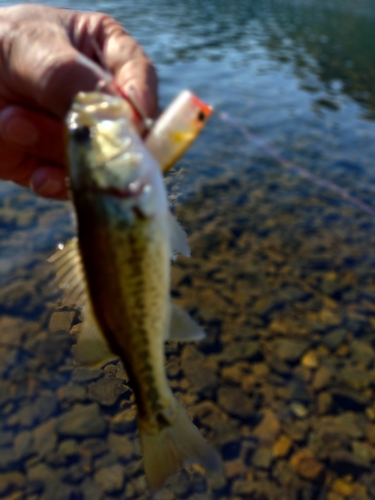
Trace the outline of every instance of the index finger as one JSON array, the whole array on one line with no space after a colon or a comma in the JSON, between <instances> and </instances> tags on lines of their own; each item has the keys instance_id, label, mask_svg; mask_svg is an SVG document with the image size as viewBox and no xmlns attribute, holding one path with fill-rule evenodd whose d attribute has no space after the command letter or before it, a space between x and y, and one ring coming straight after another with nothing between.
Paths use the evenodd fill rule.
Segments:
<instances>
[{"instance_id":1,"label":"index finger","mask_svg":"<svg viewBox=\"0 0 375 500\"><path fill-rule=\"evenodd\" d=\"M105 69L114 75L116 83L133 99L143 112L145 116L152 117L156 116L158 109L157 76L155 68L139 44L125 31L123 27L112 18L104 14L98 13L83 14L79 13L71 13L73 17L71 21L71 34L75 47L81 52L93 59L100 59ZM97 48L102 52L97 55Z\"/></svg>"},{"instance_id":2,"label":"index finger","mask_svg":"<svg viewBox=\"0 0 375 500\"><path fill-rule=\"evenodd\" d=\"M96 49L97 45L103 53L103 59L119 85L126 91L132 86L137 93L135 100L148 116L154 117L157 107L157 82L156 73L150 61L139 46L114 19L104 14L72 11L44 6L33 5L8 7L3 9L4 14L0 19L0 46L8 55L2 68L1 92L9 104L20 104L44 109L60 119L64 117L77 91L93 91L102 78L101 72L95 71L95 65L84 64L78 54L83 54L94 62L98 60Z\"/></svg>"}]
</instances>

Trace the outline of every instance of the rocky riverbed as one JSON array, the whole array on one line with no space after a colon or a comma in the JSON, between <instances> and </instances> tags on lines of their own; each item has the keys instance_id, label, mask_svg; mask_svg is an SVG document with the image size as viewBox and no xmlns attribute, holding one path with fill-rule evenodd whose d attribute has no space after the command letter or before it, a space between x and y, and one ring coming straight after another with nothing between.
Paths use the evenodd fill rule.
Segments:
<instances>
[{"instance_id":1,"label":"rocky riverbed","mask_svg":"<svg viewBox=\"0 0 375 500\"><path fill-rule=\"evenodd\" d=\"M225 478L207 478L198 467L177 473L159 495L161 499L369 500L375 497L375 359L374 338L375 284L374 219L314 187L303 183L298 195L292 188L301 181L282 171L276 180L274 170L252 166L240 176L229 173L196 188L195 196L178 197L181 172L175 171L166 179L176 214L189 235L192 252L191 259L180 257L173 267L172 300L186 309L207 331L206 340L195 344L166 344L166 367L172 388L206 439L222 454ZM121 363L112 363L97 371L76 366L70 350L81 327L80 310L67 304L52 284L53 272L45 260L53 250L53 245L73 232L67 205L37 199L26 191L9 188L0 207L0 243L2 254L0 369L0 497L10 500L150 499L143 473L133 396Z\"/></svg>"}]
</instances>

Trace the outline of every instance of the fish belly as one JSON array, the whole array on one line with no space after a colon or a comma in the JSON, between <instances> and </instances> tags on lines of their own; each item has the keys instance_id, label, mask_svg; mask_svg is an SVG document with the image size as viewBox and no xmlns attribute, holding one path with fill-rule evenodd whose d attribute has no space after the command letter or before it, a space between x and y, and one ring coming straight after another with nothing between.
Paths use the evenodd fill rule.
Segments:
<instances>
[{"instance_id":1,"label":"fish belly","mask_svg":"<svg viewBox=\"0 0 375 500\"><path fill-rule=\"evenodd\" d=\"M79 242L93 311L100 326L111 347L122 359L131 380L136 396L140 418L152 421L158 412L169 407L171 396L164 370L164 339L169 328L170 316L170 254L162 218L143 218L136 214L121 211L121 201L97 200L85 200L81 196L77 210L79 233Z\"/></svg>"}]
</instances>

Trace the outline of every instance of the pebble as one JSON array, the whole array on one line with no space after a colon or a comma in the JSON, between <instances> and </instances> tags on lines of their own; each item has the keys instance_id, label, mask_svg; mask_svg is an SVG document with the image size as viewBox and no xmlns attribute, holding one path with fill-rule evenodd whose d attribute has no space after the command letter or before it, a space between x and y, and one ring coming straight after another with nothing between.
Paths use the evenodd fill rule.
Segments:
<instances>
[{"instance_id":1,"label":"pebble","mask_svg":"<svg viewBox=\"0 0 375 500\"><path fill-rule=\"evenodd\" d=\"M302 366L313 369L317 368L319 363L316 355L314 351L310 350L302 357L301 362Z\"/></svg>"},{"instance_id":2,"label":"pebble","mask_svg":"<svg viewBox=\"0 0 375 500\"><path fill-rule=\"evenodd\" d=\"M354 340L351 344L351 358L352 362L361 366L365 369L370 368L374 361L375 357L375 351L369 342L357 340Z\"/></svg>"},{"instance_id":3,"label":"pebble","mask_svg":"<svg viewBox=\"0 0 375 500\"><path fill-rule=\"evenodd\" d=\"M317 396L316 407L317 405L317 414L320 415L328 414L332 407L333 401L331 394L328 392L320 392Z\"/></svg>"},{"instance_id":4,"label":"pebble","mask_svg":"<svg viewBox=\"0 0 375 500\"><path fill-rule=\"evenodd\" d=\"M272 453L272 449L268 447L260 446L262 447L257 448L252 458L252 464L256 467L263 469L267 469L270 467L272 460L273 456Z\"/></svg>"},{"instance_id":5,"label":"pebble","mask_svg":"<svg viewBox=\"0 0 375 500\"><path fill-rule=\"evenodd\" d=\"M67 436L87 437L90 436L100 436L106 431L107 427L106 422L101 414L97 403L86 405L76 406L71 410L63 414L57 421L57 431L60 435Z\"/></svg>"},{"instance_id":6,"label":"pebble","mask_svg":"<svg viewBox=\"0 0 375 500\"><path fill-rule=\"evenodd\" d=\"M275 353L278 359L284 362L291 363L297 363L309 347L310 343L304 340L283 339L276 342L275 349Z\"/></svg>"},{"instance_id":7,"label":"pebble","mask_svg":"<svg viewBox=\"0 0 375 500\"><path fill-rule=\"evenodd\" d=\"M242 390L236 387L227 386L219 387L218 394L218 402L221 407L230 414L236 417L241 418L248 418L254 415L254 402L247 395L242 392Z\"/></svg>"},{"instance_id":8,"label":"pebble","mask_svg":"<svg viewBox=\"0 0 375 500\"><path fill-rule=\"evenodd\" d=\"M34 447L40 457L43 457L49 453L53 452L55 450L57 442L56 427L56 420L54 418L40 425L33 430L33 435Z\"/></svg>"},{"instance_id":9,"label":"pebble","mask_svg":"<svg viewBox=\"0 0 375 500\"><path fill-rule=\"evenodd\" d=\"M325 366L321 366L316 372L313 380L312 385L315 391L319 391L323 389L328 386L333 376L333 371L329 368Z\"/></svg>"},{"instance_id":10,"label":"pebble","mask_svg":"<svg viewBox=\"0 0 375 500\"><path fill-rule=\"evenodd\" d=\"M52 314L50 319L48 328L50 333L53 334L61 332L69 332L75 315L75 311L57 311Z\"/></svg>"},{"instance_id":11,"label":"pebble","mask_svg":"<svg viewBox=\"0 0 375 500\"><path fill-rule=\"evenodd\" d=\"M290 405L290 408L293 414L297 417L302 419L307 417L309 413L309 409L304 405L301 403L297 401L293 401Z\"/></svg>"},{"instance_id":12,"label":"pebble","mask_svg":"<svg viewBox=\"0 0 375 500\"><path fill-rule=\"evenodd\" d=\"M80 446L80 453L85 457L95 458L99 457L108 452L109 448L107 440L103 439L94 438L90 438L83 441Z\"/></svg>"},{"instance_id":13,"label":"pebble","mask_svg":"<svg viewBox=\"0 0 375 500\"><path fill-rule=\"evenodd\" d=\"M247 470L247 468L244 462L241 458L237 458L239 459L230 460L226 460L223 464L225 473L225 477L229 480L239 476L242 476L246 474Z\"/></svg>"},{"instance_id":14,"label":"pebble","mask_svg":"<svg viewBox=\"0 0 375 500\"><path fill-rule=\"evenodd\" d=\"M353 491L353 484L347 482L342 479L336 478L338 479L335 479L332 485L332 491L333 491L345 497L347 497L351 495Z\"/></svg>"},{"instance_id":15,"label":"pebble","mask_svg":"<svg viewBox=\"0 0 375 500\"><path fill-rule=\"evenodd\" d=\"M204 367L197 364L194 371L190 371L190 372L186 374L190 381L196 393L204 393L205 397L210 397L211 393L215 388L217 384L217 375L210 370Z\"/></svg>"},{"instance_id":16,"label":"pebble","mask_svg":"<svg viewBox=\"0 0 375 500\"><path fill-rule=\"evenodd\" d=\"M64 402L71 403L82 401L86 398L86 388L82 385L74 384L70 384L63 386L58 390L57 395L59 400Z\"/></svg>"},{"instance_id":17,"label":"pebble","mask_svg":"<svg viewBox=\"0 0 375 500\"><path fill-rule=\"evenodd\" d=\"M30 431L20 431L16 436L14 440L13 447L14 455L17 460L24 460L30 456L34 453L33 438L33 433Z\"/></svg>"},{"instance_id":18,"label":"pebble","mask_svg":"<svg viewBox=\"0 0 375 500\"><path fill-rule=\"evenodd\" d=\"M114 432L123 434L130 433L135 431L137 427L137 409L135 405L133 405L120 412L116 413L111 420L111 428Z\"/></svg>"},{"instance_id":19,"label":"pebble","mask_svg":"<svg viewBox=\"0 0 375 500\"><path fill-rule=\"evenodd\" d=\"M63 481L73 485L81 483L85 476L85 471L81 465L79 464L74 464L67 468L63 475L62 476Z\"/></svg>"},{"instance_id":20,"label":"pebble","mask_svg":"<svg viewBox=\"0 0 375 500\"><path fill-rule=\"evenodd\" d=\"M92 479L88 477L86 477L81 484L81 492L82 490L84 500L104 500L104 496ZM129 497L124 497L127 498Z\"/></svg>"},{"instance_id":21,"label":"pebble","mask_svg":"<svg viewBox=\"0 0 375 500\"><path fill-rule=\"evenodd\" d=\"M73 457L78 456L79 452L79 447L77 442L73 439L66 439L62 441L59 443L58 454L64 457L69 458Z\"/></svg>"},{"instance_id":22,"label":"pebble","mask_svg":"<svg viewBox=\"0 0 375 500\"><path fill-rule=\"evenodd\" d=\"M374 453L375 451L373 447L372 448L370 444L360 441L353 441L352 444L352 449L354 456L360 460L362 460L369 463L374 459L375 459Z\"/></svg>"},{"instance_id":23,"label":"pebble","mask_svg":"<svg viewBox=\"0 0 375 500\"><path fill-rule=\"evenodd\" d=\"M72 375L72 381L79 383L85 383L96 380L102 377L103 375L103 371L98 369L94 369L83 367L79 367L75 369L74 368Z\"/></svg>"},{"instance_id":24,"label":"pebble","mask_svg":"<svg viewBox=\"0 0 375 500\"><path fill-rule=\"evenodd\" d=\"M3 496L10 493L14 490L18 490L23 488L25 484L25 476L19 472L9 472L0 474L0 495Z\"/></svg>"},{"instance_id":25,"label":"pebble","mask_svg":"<svg viewBox=\"0 0 375 500\"><path fill-rule=\"evenodd\" d=\"M293 420L282 426L286 434L294 441L301 442L305 440L307 434L310 429L310 424L308 420Z\"/></svg>"},{"instance_id":26,"label":"pebble","mask_svg":"<svg viewBox=\"0 0 375 500\"><path fill-rule=\"evenodd\" d=\"M354 367L346 367L343 369L336 375L336 379L338 383L356 391L362 391L368 387L371 381L369 378L368 372Z\"/></svg>"},{"instance_id":27,"label":"pebble","mask_svg":"<svg viewBox=\"0 0 375 500\"><path fill-rule=\"evenodd\" d=\"M303 478L309 480L315 481L320 479L324 471L324 466L320 461L316 460L311 452L308 448L303 448L298 451L291 456L290 462L293 467L298 474Z\"/></svg>"},{"instance_id":28,"label":"pebble","mask_svg":"<svg viewBox=\"0 0 375 500\"><path fill-rule=\"evenodd\" d=\"M60 477L60 473L54 469L44 463L39 463L35 465L28 468L27 473L27 485L28 489L34 492L38 492L42 489L50 484L53 484L57 491Z\"/></svg>"},{"instance_id":29,"label":"pebble","mask_svg":"<svg viewBox=\"0 0 375 500\"><path fill-rule=\"evenodd\" d=\"M117 494L121 492L124 486L125 476L125 471L123 467L119 464L115 464L108 467L104 467L96 472L94 476L94 480L102 492L110 494Z\"/></svg>"},{"instance_id":30,"label":"pebble","mask_svg":"<svg viewBox=\"0 0 375 500\"><path fill-rule=\"evenodd\" d=\"M111 377L107 377L98 380L94 382L89 385L88 396L93 399L97 400L101 405L106 406L113 406L117 402L119 398L127 389L123 384L123 380Z\"/></svg>"},{"instance_id":31,"label":"pebble","mask_svg":"<svg viewBox=\"0 0 375 500\"><path fill-rule=\"evenodd\" d=\"M321 342L328 347L332 351L338 348L342 343L345 339L348 334L347 330L342 328L338 328L321 337Z\"/></svg>"},{"instance_id":32,"label":"pebble","mask_svg":"<svg viewBox=\"0 0 375 500\"><path fill-rule=\"evenodd\" d=\"M283 434L277 440L274 444L272 450L272 454L274 458L282 458L287 457L292 447L293 442L292 441L287 435Z\"/></svg>"},{"instance_id":33,"label":"pebble","mask_svg":"<svg viewBox=\"0 0 375 500\"><path fill-rule=\"evenodd\" d=\"M111 452L117 457L122 460L126 462L130 460L134 452L134 447L133 443L128 436L124 436L112 433L110 433L108 437L108 441Z\"/></svg>"},{"instance_id":34,"label":"pebble","mask_svg":"<svg viewBox=\"0 0 375 500\"><path fill-rule=\"evenodd\" d=\"M277 437L280 431L281 426L279 420L276 415L272 410L268 409L264 409L262 413L262 419L260 423L253 429L253 434L261 443L266 444L272 444Z\"/></svg>"},{"instance_id":35,"label":"pebble","mask_svg":"<svg viewBox=\"0 0 375 500\"><path fill-rule=\"evenodd\" d=\"M226 347L220 355L220 360L226 363L231 364L237 361L246 360L251 362L260 361L263 357L260 346L259 341L250 340L248 341L237 341L232 343Z\"/></svg>"}]
</instances>

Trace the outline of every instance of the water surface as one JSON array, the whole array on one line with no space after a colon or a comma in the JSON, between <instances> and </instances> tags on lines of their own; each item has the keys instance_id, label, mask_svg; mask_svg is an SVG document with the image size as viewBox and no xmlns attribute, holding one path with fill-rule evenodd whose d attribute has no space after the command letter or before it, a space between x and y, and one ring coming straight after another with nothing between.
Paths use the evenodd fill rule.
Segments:
<instances>
[{"instance_id":1,"label":"water surface","mask_svg":"<svg viewBox=\"0 0 375 500\"><path fill-rule=\"evenodd\" d=\"M199 139L166 179L172 207L188 234L193 258L180 260L173 266L173 300L189 311L207 332L207 340L196 345L167 345L167 367L171 385L208 441L223 455L225 480L209 479L197 468L177 474L163 491L160 498L206 498L367 500L375 496L374 316L375 306L374 217L331 191L306 180L287 167L295 165L346 190L352 196L374 208L375 106L375 7L372 2L288 0L240 1L130 2L125 0L102 2L64 2L58 6L102 10L116 17L145 48L159 69L161 105L166 105L182 88L190 88L218 110ZM64 303L58 290L51 286L52 272L45 262L57 244L75 234L69 204L43 200L6 182L0 186L0 327L2 331L0 401L0 497L16 499L150 498L145 485L134 419L133 399L120 365L114 364L93 373L74 367L70 349L80 325L80 310ZM239 124L235 127L219 118L224 112Z\"/></svg>"}]
</instances>

